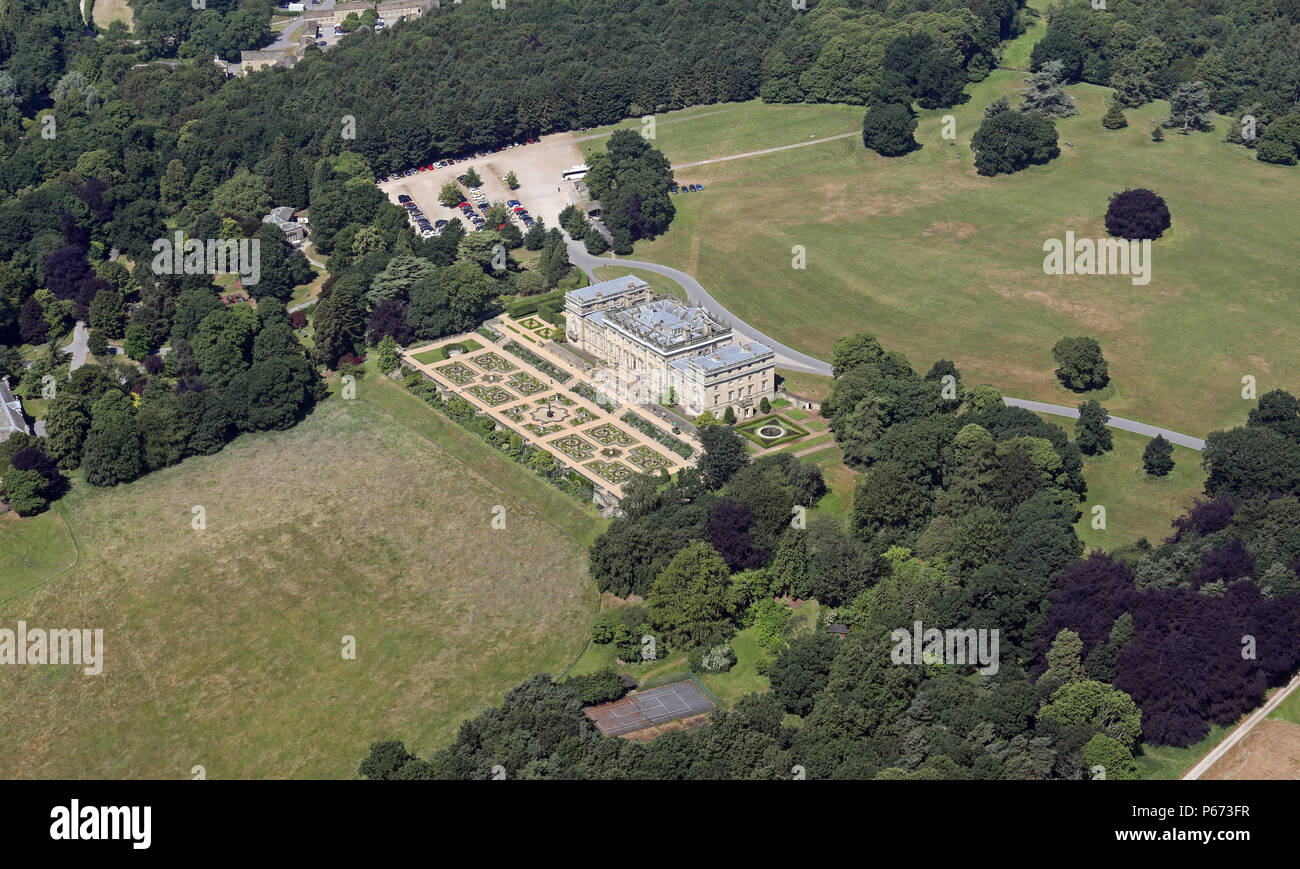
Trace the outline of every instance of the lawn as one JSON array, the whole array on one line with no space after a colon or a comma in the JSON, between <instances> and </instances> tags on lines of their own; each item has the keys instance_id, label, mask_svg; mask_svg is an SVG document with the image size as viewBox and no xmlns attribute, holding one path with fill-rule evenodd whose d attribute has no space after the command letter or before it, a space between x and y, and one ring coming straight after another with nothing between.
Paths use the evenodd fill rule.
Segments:
<instances>
[{"instance_id":1,"label":"lawn","mask_svg":"<svg viewBox=\"0 0 1300 869\"><path fill-rule=\"evenodd\" d=\"M610 280L630 274L645 281L657 295L676 299L683 303L687 303L687 296L685 290L674 280L666 276L644 270L627 268L620 266L599 266L594 270L597 278L602 281Z\"/></svg>"},{"instance_id":2,"label":"lawn","mask_svg":"<svg viewBox=\"0 0 1300 869\"><path fill-rule=\"evenodd\" d=\"M828 492L808 514L808 518L823 514L843 519L851 510L855 484L860 474L844 465L842 453L838 445L832 444L823 449L818 450L800 458L800 461L813 462L821 467Z\"/></svg>"},{"instance_id":3,"label":"lawn","mask_svg":"<svg viewBox=\"0 0 1300 869\"><path fill-rule=\"evenodd\" d=\"M785 452L798 453L818 447L822 447L831 445L835 443L833 435L829 433L825 433L815 437L803 439L783 447L779 452Z\"/></svg>"},{"instance_id":4,"label":"lawn","mask_svg":"<svg viewBox=\"0 0 1300 869\"><path fill-rule=\"evenodd\" d=\"M397 738L422 755L449 741L463 720L500 701L502 693L538 671L561 672L581 651L597 598L587 575L585 547L604 525L592 507L579 504L445 420L385 378L367 378L353 401L331 398L292 431L244 436L217 455L192 459L111 491L79 485L63 502L81 546L81 563L51 582L0 605L0 623L103 627L106 647L104 675L85 678L55 667L11 668L0 705L0 766L10 777L189 777L191 766L204 765L210 778L352 778L371 740ZM42 564L6 561L0 588L33 583L69 564L72 556L53 514L32 522L0 522L0 552L49 553ZM191 529L191 506L206 508L206 530ZM357 640L357 660L341 658L343 636ZM490 521L495 507L505 508L506 529L494 532Z\"/></svg>"},{"instance_id":5,"label":"lawn","mask_svg":"<svg viewBox=\"0 0 1300 869\"><path fill-rule=\"evenodd\" d=\"M1181 446L1174 446L1175 469L1163 479L1146 475L1142 462L1142 453L1150 439L1138 434L1111 429L1114 446L1113 451L1097 457L1085 457L1084 472L1088 488L1087 501L1080 506L1083 516L1076 525L1076 532L1088 547L1110 550L1144 536L1156 546L1172 533L1170 523L1192 505L1194 498L1202 495L1205 474L1201 466L1199 453ZM1106 529L1100 530L1092 528L1093 507L1098 505L1106 507Z\"/></svg>"},{"instance_id":6,"label":"lawn","mask_svg":"<svg viewBox=\"0 0 1300 869\"><path fill-rule=\"evenodd\" d=\"M731 642L738 662L726 673L699 674L701 681L714 693L724 706L732 706L746 694L767 692L771 687L768 678L758 672L758 662L767 655L759 645L753 627L737 632ZM575 675L591 673L609 667L620 673L632 673L640 684L652 684L656 681L688 670L687 653L675 650L663 659L639 664L618 664L613 644L590 644L571 672ZM791 624L798 631L810 630L815 626L819 609L816 602L809 602L792 613Z\"/></svg>"},{"instance_id":7,"label":"lawn","mask_svg":"<svg viewBox=\"0 0 1300 869\"><path fill-rule=\"evenodd\" d=\"M767 448L802 438L809 433L806 429L779 415L772 414L752 419L734 427L736 432L760 448ZM761 433L766 429L771 429L771 437Z\"/></svg>"},{"instance_id":8,"label":"lawn","mask_svg":"<svg viewBox=\"0 0 1300 869\"><path fill-rule=\"evenodd\" d=\"M1001 67L1019 70L1028 70L1030 66L1030 54L1035 43L1045 35L1047 26L1046 18L1040 14L1038 18L1030 28L1022 35L1004 46L1000 63ZM1030 0L1027 6L1041 12L1048 3L1043 0Z\"/></svg>"},{"instance_id":9,"label":"lawn","mask_svg":"<svg viewBox=\"0 0 1300 869\"><path fill-rule=\"evenodd\" d=\"M696 107L656 116L652 143L666 154L675 165L828 137L861 128L863 108L850 106L786 105L764 106L761 116L753 111L762 103L753 102ZM579 135L579 139L620 128L641 131L644 127L639 117ZM674 173L680 184L708 179L701 171L709 167L693 167ZM606 141L603 137L579 142L584 154L605 149ZM679 205L693 194L675 196ZM706 190L703 197L712 195Z\"/></svg>"},{"instance_id":10,"label":"lawn","mask_svg":"<svg viewBox=\"0 0 1300 869\"><path fill-rule=\"evenodd\" d=\"M125 0L94 0L92 10L92 16L94 24L101 28L105 28L114 20L122 21L131 30L133 23L133 13Z\"/></svg>"},{"instance_id":11,"label":"lawn","mask_svg":"<svg viewBox=\"0 0 1300 869\"><path fill-rule=\"evenodd\" d=\"M1142 745L1143 754L1135 758L1142 779L1172 780L1179 779L1198 761L1228 735L1230 728L1212 725L1208 735L1196 744L1185 748L1166 746L1157 747Z\"/></svg>"},{"instance_id":12,"label":"lawn","mask_svg":"<svg viewBox=\"0 0 1300 869\"><path fill-rule=\"evenodd\" d=\"M320 291L325 280L329 277L328 272L322 269L312 268L316 275L309 283L300 285L295 288L287 307L293 309L315 300L319 297Z\"/></svg>"},{"instance_id":13,"label":"lawn","mask_svg":"<svg viewBox=\"0 0 1300 869\"><path fill-rule=\"evenodd\" d=\"M459 349L464 353L471 353L482 348L484 346L471 338L464 341L441 346L416 355L412 358L421 363L429 364L446 360L450 350Z\"/></svg>"},{"instance_id":14,"label":"lawn","mask_svg":"<svg viewBox=\"0 0 1300 869\"><path fill-rule=\"evenodd\" d=\"M997 96L1016 98L1024 74L1002 70L969 87L970 101L952 109L922 112L917 136L924 148L895 160L876 156L854 138L691 169L692 180L707 182L705 194L674 197L678 214L665 236L637 244L634 256L681 268L697 277L734 314L797 349L828 359L835 339L858 330L874 332L887 348L901 350L922 373L940 356L957 362L966 384L993 383L1014 396L1074 405L1079 400L1056 382L1050 347L1063 336L1088 334L1102 342L1114 384L1102 397L1112 413L1196 435L1243 422L1253 404L1240 397L1241 377L1254 374L1262 391L1286 386L1300 363L1296 312L1278 272L1278 252L1291 250L1300 231L1300 169L1270 166L1222 140L1233 119L1217 118L1217 131L1150 142L1149 130L1169 111L1164 101L1126 112L1130 127L1112 133L1099 125L1110 90L1089 85L1071 86L1081 114L1058 122L1063 154L1050 164L994 179L975 174L968 147L984 108ZM1152 188L1167 199L1174 225L1153 247L1152 281L1136 287L1127 276L1051 276L1043 274L1043 242L1073 230L1079 238L1104 236L1103 215L1112 193L1138 186ZM761 148L781 139L790 143L857 122L860 111L837 106L768 106L746 103L734 136L686 137L687 130L720 125L729 113L671 126L660 122L658 144L674 162ZM792 109L819 122L797 132L787 123ZM956 142L941 139L942 116L956 117ZM791 269L793 246L806 249L806 269ZM790 375L786 386L797 392L802 386Z\"/></svg>"},{"instance_id":15,"label":"lawn","mask_svg":"<svg viewBox=\"0 0 1300 869\"><path fill-rule=\"evenodd\" d=\"M778 368L777 375L780 379L778 385L791 394L803 397L816 402L824 401L829 394L832 383L832 378L822 375L800 372Z\"/></svg>"},{"instance_id":16,"label":"lawn","mask_svg":"<svg viewBox=\"0 0 1300 869\"><path fill-rule=\"evenodd\" d=\"M1269 716L1269 718L1279 719L1300 725L1300 690L1292 692Z\"/></svg>"}]
</instances>

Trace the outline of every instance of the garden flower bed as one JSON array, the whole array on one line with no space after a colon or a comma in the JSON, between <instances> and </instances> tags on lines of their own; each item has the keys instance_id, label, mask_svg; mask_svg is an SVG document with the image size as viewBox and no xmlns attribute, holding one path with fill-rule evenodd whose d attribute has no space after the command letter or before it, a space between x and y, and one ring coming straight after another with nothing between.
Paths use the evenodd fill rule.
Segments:
<instances>
[{"instance_id":1,"label":"garden flower bed","mask_svg":"<svg viewBox=\"0 0 1300 869\"><path fill-rule=\"evenodd\" d=\"M633 473L630 469L618 462L606 461L598 459L584 465L602 478L615 485L620 485L630 479Z\"/></svg>"},{"instance_id":2,"label":"garden flower bed","mask_svg":"<svg viewBox=\"0 0 1300 869\"><path fill-rule=\"evenodd\" d=\"M464 386L475 381L479 375L467 366L460 362L453 362L453 363L439 367L437 371L452 382L459 386Z\"/></svg>"},{"instance_id":3,"label":"garden flower bed","mask_svg":"<svg viewBox=\"0 0 1300 869\"><path fill-rule=\"evenodd\" d=\"M489 351L489 352L477 355L469 359L474 365L486 371L505 372L509 372L517 370L517 366L511 363L496 353Z\"/></svg>"},{"instance_id":4,"label":"garden flower bed","mask_svg":"<svg viewBox=\"0 0 1300 869\"><path fill-rule=\"evenodd\" d=\"M566 455L578 462L583 462L591 458L595 451L595 447L583 438L576 434L569 434L553 440L550 443Z\"/></svg>"},{"instance_id":5,"label":"garden flower bed","mask_svg":"<svg viewBox=\"0 0 1300 869\"><path fill-rule=\"evenodd\" d=\"M609 423L605 423L590 429L585 432L588 436L606 446L617 445L625 447L636 444L636 439Z\"/></svg>"},{"instance_id":6,"label":"garden flower bed","mask_svg":"<svg viewBox=\"0 0 1300 869\"><path fill-rule=\"evenodd\" d=\"M672 462L647 446L640 444L629 451L625 459L645 472L653 471L669 467Z\"/></svg>"},{"instance_id":7,"label":"garden flower bed","mask_svg":"<svg viewBox=\"0 0 1300 869\"><path fill-rule=\"evenodd\" d=\"M499 386L472 385L466 388L466 392L493 407L517 400L517 396Z\"/></svg>"},{"instance_id":8,"label":"garden flower bed","mask_svg":"<svg viewBox=\"0 0 1300 869\"><path fill-rule=\"evenodd\" d=\"M546 390L547 386L528 373L520 371L510 376L507 381L507 385L524 396L529 396Z\"/></svg>"}]
</instances>

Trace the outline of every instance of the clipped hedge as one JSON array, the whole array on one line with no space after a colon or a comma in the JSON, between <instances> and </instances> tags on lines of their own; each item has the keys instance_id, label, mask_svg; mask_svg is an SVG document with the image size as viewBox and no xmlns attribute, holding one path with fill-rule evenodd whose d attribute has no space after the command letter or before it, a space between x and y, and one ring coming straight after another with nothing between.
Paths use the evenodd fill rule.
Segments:
<instances>
[{"instance_id":1,"label":"clipped hedge","mask_svg":"<svg viewBox=\"0 0 1300 869\"><path fill-rule=\"evenodd\" d=\"M544 307L537 310L537 316L541 319L554 326L563 327L567 324L564 314L559 311Z\"/></svg>"},{"instance_id":2,"label":"clipped hedge","mask_svg":"<svg viewBox=\"0 0 1300 869\"><path fill-rule=\"evenodd\" d=\"M554 313L562 308L564 303L564 291L555 290L549 293L520 300L508 306L506 310L510 317L516 319L538 313L541 309L548 309Z\"/></svg>"}]
</instances>

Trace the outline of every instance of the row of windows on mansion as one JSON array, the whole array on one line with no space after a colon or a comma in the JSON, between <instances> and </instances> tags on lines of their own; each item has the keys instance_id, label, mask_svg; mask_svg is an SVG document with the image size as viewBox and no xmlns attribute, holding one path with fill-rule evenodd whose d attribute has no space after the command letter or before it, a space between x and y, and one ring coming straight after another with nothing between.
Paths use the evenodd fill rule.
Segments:
<instances>
[{"instance_id":1,"label":"row of windows on mansion","mask_svg":"<svg viewBox=\"0 0 1300 869\"><path fill-rule=\"evenodd\" d=\"M740 418L753 416L763 398L773 399L775 386L773 349L758 342L739 342L729 326L701 307L688 307L672 299L657 297L645 281L629 275L568 292L565 301L567 343L595 358L625 385L635 382L650 396L660 396L672 390L679 405L692 416L710 410L720 417L730 405Z\"/></svg>"}]
</instances>

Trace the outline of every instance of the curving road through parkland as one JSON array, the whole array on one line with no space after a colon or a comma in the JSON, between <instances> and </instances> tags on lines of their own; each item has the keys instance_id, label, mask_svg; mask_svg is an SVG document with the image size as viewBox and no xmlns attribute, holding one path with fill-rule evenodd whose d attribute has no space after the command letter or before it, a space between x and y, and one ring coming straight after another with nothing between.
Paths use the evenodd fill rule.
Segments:
<instances>
[{"instance_id":1,"label":"curving road through parkland","mask_svg":"<svg viewBox=\"0 0 1300 869\"><path fill-rule=\"evenodd\" d=\"M736 316L718 301L692 276L677 269L652 262L590 255L582 244L569 239L565 236L570 261L585 272L593 283L599 281L593 270L601 266L619 266L653 272L674 280L683 287L691 303L704 307L730 323L735 334L743 341L758 341L773 348L777 367L796 371L831 376L831 365L825 361L793 349L764 334ZM1159 434L1172 443L1198 451L1203 450L1205 443L1203 439L1133 420L1110 416L1107 426L1153 438ZM1031 400L1005 397L1005 404L1041 413L1077 419L1079 415L1077 408Z\"/></svg>"}]
</instances>

